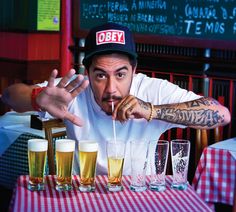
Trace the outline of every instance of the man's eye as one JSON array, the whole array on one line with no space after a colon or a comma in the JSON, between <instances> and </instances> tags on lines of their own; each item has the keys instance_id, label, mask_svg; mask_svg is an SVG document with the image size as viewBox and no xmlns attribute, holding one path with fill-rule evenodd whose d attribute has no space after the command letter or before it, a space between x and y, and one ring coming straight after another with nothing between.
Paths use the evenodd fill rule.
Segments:
<instances>
[{"instance_id":1,"label":"man's eye","mask_svg":"<svg viewBox=\"0 0 236 212\"><path fill-rule=\"evenodd\" d=\"M127 75L124 73L117 73L117 77L119 78L123 78Z\"/></svg>"},{"instance_id":2,"label":"man's eye","mask_svg":"<svg viewBox=\"0 0 236 212\"><path fill-rule=\"evenodd\" d=\"M96 78L97 77L99 79L105 79L106 78L105 74L97 74Z\"/></svg>"}]
</instances>

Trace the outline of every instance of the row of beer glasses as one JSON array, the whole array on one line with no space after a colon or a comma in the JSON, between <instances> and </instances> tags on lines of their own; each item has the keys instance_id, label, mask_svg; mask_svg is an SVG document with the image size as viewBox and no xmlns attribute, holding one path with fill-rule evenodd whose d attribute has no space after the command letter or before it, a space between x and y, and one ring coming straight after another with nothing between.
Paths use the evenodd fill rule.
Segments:
<instances>
[{"instance_id":1,"label":"row of beer glasses","mask_svg":"<svg viewBox=\"0 0 236 212\"><path fill-rule=\"evenodd\" d=\"M165 189L165 180L166 164L168 156L169 141L158 141L151 142L141 141L130 141L131 159L131 179L130 190L141 192L147 189L145 179L146 175L147 161L149 150L154 152L154 160L151 160L152 178L150 185L151 190L161 191ZM61 191L67 191L72 189L72 171L75 147L75 141L68 139L60 139L56 141L56 168L57 172L56 181L56 190ZM29 171L29 177L28 190L41 190L45 189L44 182L44 178L46 159L46 155L48 144L47 140L41 139L32 139L28 141ZM94 141L86 141L79 141L80 182L79 189L82 192L89 192L95 190L95 185L96 165L98 150L98 144ZM122 141L111 140L107 142L108 177L107 189L110 191L119 191L123 190L122 181L122 176L125 154L126 144ZM178 145L181 151L178 155L183 157L183 144ZM171 141L171 152L173 144L175 146L177 142ZM177 176L177 173L173 165L173 174ZM172 155L172 164L174 159L177 156ZM187 154L189 154L189 147L187 150Z\"/></svg>"},{"instance_id":2,"label":"row of beer glasses","mask_svg":"<svg viewBox=\"0 0 236 212\"><path fill-rule=\"evenodd\" d=\"M44 139L29 139L28 142L28 156L29 172L29 176L28 189L32 191L45 190L44 174L45 176L46 159L48 147L48 141ZM60 139L55 141L56 155L56 190L61 191L67 191L72 189L72 171L74 159L75 141L70 139ZM79 147L80 167L80 184L79 189L82 191L92 191L95 189L95 185L94 181L98 146L96 142L81 142Z\"/></svg>"},{"instance_id":3,"label":"row of beer glasses","mask_svg":"<svg viewBox=\"0 0 236 212\"><path fill-rule=\"evenodd\" d=\"M45 185L44 180L46 162L46 158L48 146L48 141L44 139L30 139L28 142L28 152L29 172L29 176L28 189L32 191L45 190ZM72 170L74 158L75 144L75 140L65 139L60 139L55 142L56 154L56 190L61 191L67 191L72 189ZM82 192L89 192L95 190L95 185L96 165L98 150L98 143L93 141L89 141L80 141L79 146L80 177L80 181L79 190ZM115 191L122 190L121 180L123 168L125 149L125 143L121 142L111 142L113 141L107 143L108 169L108 183L107 188L111 191Z\"/></svg>"}]
</instances>

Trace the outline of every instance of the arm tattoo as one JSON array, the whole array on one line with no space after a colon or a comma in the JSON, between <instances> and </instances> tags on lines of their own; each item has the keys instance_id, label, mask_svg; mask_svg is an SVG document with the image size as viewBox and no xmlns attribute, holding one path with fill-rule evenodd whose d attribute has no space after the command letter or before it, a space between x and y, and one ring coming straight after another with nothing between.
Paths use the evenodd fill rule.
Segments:
<instances>
[{"instance_id":1,"label":"arm tattoo","mask_svg":"<svg viewBox=\"0 0 236 212\"><path fill-rule=\"evenodd\" d=\"M224 116L220 116L219 111L210 110L210 109L189 110L184 109L168 108L162 108L156 111L156 117L159 117L159 119L168 121L168 122L180 124L188 126L190 125L193 126L200 126L205 127L203 126L211 127L224 122Z\"/></svg>"},{"instance_id":2,"label":"arm tattoo","mask_svg":"<svg viewBox=\"0 0 236 212\"><path fill-rule=\"evenodd\" d=\"M139 104L141 107L142 108L146 110L149 110L150 107L149 106L146 102L142 102L144 101L138 99Z\"/></svg>"},{"instance_id":3,"label":"arm tattoo","mask_svg":"<svg viewBox=\"0 0 236 212\"><path fill-rule=\"evenodd\" d=\"M211 98L206 98L208 99L204 98L201 98L190 102L186 102L185 104L187 108L189 108L198 107L202 105L205 106L215 105L219 105L219 104L215 99Z\"/></svg>"}]
</instances>

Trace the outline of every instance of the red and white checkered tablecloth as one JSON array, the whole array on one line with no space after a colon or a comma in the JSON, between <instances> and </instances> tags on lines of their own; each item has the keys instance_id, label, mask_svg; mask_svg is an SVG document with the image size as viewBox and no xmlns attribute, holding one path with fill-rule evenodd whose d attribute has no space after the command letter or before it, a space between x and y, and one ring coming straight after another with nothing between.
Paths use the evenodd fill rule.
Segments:
<instances>
[{"instance_id":1,"label":"red and white checkered tablecloth","mask_svg":"<svg viewBox=\"0 0 236 212\"><path fill-rule=\"evenodd\" d=\"M216 203L222 203L230 205L233 205L234 190L236 173L236 161L231 154L229 150L213 148L209 146L204 149L197 167L195 175L192 184L196 191L202 198L202 199L211 204Z\"/></svg>"},{"instance_id":2,"label":"red and white checkered tablecloth","mask_svg":"<svg viewBox=\"0 0 236 212\"><path fill-rule=\"evenodd\" d=\"M124 190L120 192L108 192L106 189L107 176L96 176L96 191L89 193L82 193L78 190L79 180L78 176L73 176L73 190L68 192L59 192L55 190L55 176L46 176L46 191L32 192L27 189L28 176L20 176L18 180L14 195L12 201L12 207L11 211L23 212L28 211L100 211L132 211L136 212L141 211L149 211L147 212L157 211L212 211L204 201L199 197L190 185L186 191L180 191L174 190L170 188L171 176L167 176L167 189L163 192L158 192L147 190L144 192L137 193L129 190L130 178L128 175L123 177Z\"/></svg>"}]
</instances>

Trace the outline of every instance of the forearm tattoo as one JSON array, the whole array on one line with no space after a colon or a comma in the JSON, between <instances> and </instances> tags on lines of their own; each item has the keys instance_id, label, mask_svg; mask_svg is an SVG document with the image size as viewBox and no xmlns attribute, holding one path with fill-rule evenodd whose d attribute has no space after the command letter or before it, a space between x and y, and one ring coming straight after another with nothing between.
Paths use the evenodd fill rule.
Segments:
<instances>
[{"instance_id":1,"label":"forearm tattoo","mask_svg":"<svg viewBox=\"0 0 236 212\"><path fill-rule=\"evenodd\" d=\"M186 125L187 127L188 125L195 126L200 126L205 127L203 126L211 127L224 122L224 117L221 116L218 111L199 109L201 110L191 110L171 108L163 108L158 110L156 115L157 117L159 116L161 120L165 120L169 122Z\"/></svg>"},{"instance_id":2,"label":"forearm tattoo","mask_svg":"<svg viewBox=\"0 0 236 212\"><path fill-rule=\"evenodd\" d=\"M149 110L150 108L148 103L141 101L143 100L138 99L138 100L140 107L146 110Z\"/></svg>"},{"instance_id":3,"label":"forearm tattoo","mask_svg":"<svg viewBox=\"0 0 236 212\"><path fill-rule=\"evenodd\" d=\"M219 105L219 104L215 99L209 98L205 99L207 98L202 98L189 102L187 102L185 103L187 108L189 108L198 107L202 105L205 106L215 105Z\"/></svg>"},{"instance_id":4,"label":"forearm tattoo","mask_svg":"<svg viewBox=\"0 0 236 212\"><path fill-rule=\"evenodd\" d=\"M213 110L208 107L204 108L199 108L202 106L206 106L217 105L219 104L216 100L208 98L202 98L194 101L184 103L186 107L183 109L179 109L178 104L174 107L162 107L161 109L157 109L156 112L156 116L158 119L168 121L168 122L180 124L188 126L193 126L210 127L214 127L214 126L224 122L224 116L220 114L218 110Z\"/></svg>"}]
</instances>

